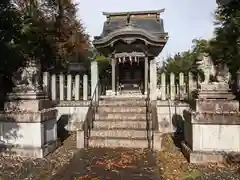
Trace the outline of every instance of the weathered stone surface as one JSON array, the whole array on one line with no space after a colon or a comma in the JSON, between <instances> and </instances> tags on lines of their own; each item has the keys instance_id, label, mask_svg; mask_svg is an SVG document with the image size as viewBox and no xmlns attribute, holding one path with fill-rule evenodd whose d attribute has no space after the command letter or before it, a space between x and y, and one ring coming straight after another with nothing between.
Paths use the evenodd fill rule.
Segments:
<instances>
[{"instance_id":1,"label":"weathered stone surface","mask_svg":"<svg viewBox=\"0 0 240 180\"><path fill-rule=\"evenodd\" d=\"M139 97L131 98L109 97L110 96L101 98L98 110L96 115L95 113L95 120L93 123L93 130L92 128L89 141L89 145L93 147L119 147L142 148L147 148L149 145L147 127L151 128L152 126L151 122L147 123L146 118L146 103L145 98ZM78 141L78 147L83 147L84 140L82 139ZM156 143L158 143L159 148L162 141L158 142L159 138L156 138ZM81 137L83 138L83 136L79 131L79 138ZM151 121L151 119L148 120Z\"/></svg>"},{"instance_id":2,"label":"weathered stone surface","mask_svg":"<svg viewBox=\"0 0 240 180\"><path fill-rule=\"evenodd\" d=\"M52 109L45 109L41 111L35 112L22 111L10 112L6 112L2 114L0 114L0 122L17 123L35 123L42 122L54 119L56 120L57 114L57 110L54 108L50 108Z\"/></svg>"},{"instance_id":3,"label":"weathered stone surface","mask_svg":"<svg viewBox=\"0 0 240 180\"><path fill-rule=\"evenodd\" d=\"M90 146L95 147L115 147L113 148L120 147L137 148L148 148L148 143L147 138L135 138L131 139L127 138L120 138L106 137L102 138L96 137L92 137L89 142Z\"/></svg>"},{"instance_id":4,"label":"weathered stone surface","mask_svg":"<svg viewBox=\"0 0 240 180\"><path fill-rule=\"evenodd\" d=\"M224 152L220 152L214 151L216 152L197 151L192 151L190 147L184 142L182 142L182 151L184 155L188 160L190 163L199 164L203 164L207 162L215 163L218 162L224 162L224 157L225 153Z\"/></svg>"},{"instance_id":5,"label":"weathered stone surface","mask_svg":"<svg viewBox=\"0 0 240 180\"><path fill-rule=\"evenodd\" d=\"M133 106L128 107L124 106L125 107L118 106L114 107L113 105L112 107L106 106L100 106L98 109L99 112L108 113L125 113L123 112L128 113L145 113L146 111L146 107L131 107Z\"/></svg>"},{"instance_id":6,"label":"weathered stone surface","mask_svg":"<svg viewBox=\"0 0 240 180\"><path fill-rule=\"evenodd\" d=\"M192 124L211 124L228 125L240 125L240 114L232 113L197 113L193 115L192 120Z\"/></svg>"},{"instance_id":7,"label":"weathered stone surface","mask_svg":"<svg viewBox=\"0 0 240 180\"><path fill-rule=\"evenodd\" d=\"M41 158L51 152L56 148L57 142L57 109L47 109L37 112L25 112L5 113L0 116L1 126L0 137L1 135L1 153L6 154L10 154L24 156L29 156L34 157Z\"/></svg>"},{"instance_id":8,"label":"weathered stone surface","mask_svg":"<svg viewBox=\"0 0 240 180\"><path fill-rule=\"evenodd\" d=\"M199 89L199 95L196 101L196 111L193 110L185 111L184 114L185 121L184 126L184 141L182 144L183 153L184 153L191 163L195 163L216 162L223 161L223 154L231 152L240 152L240 121L239 102L234 100L235 96L230 92L228 83L229 79L229 74L228 70L226 66L215 67L213 74L217 81L218 82L209 82L209 75L206 82L201 83L201 89ZM200 67L203 68L204 66Z\"/></svg>"},{"instance_id":9,"label":"weathered stone surface","mask_svg":"<svg viewBox=\"0 0 240 180\"><path fill-rule=\"evenodd\" d=\"M213 112L218 113L235 113L239 111L239 103L238 101L222 99L207 99L203 100L197 99L196 102L196 112L213 113Z\"/></svg>"},{"instance_id":10,"label":"weathered stone surface","mask_svg":"<svg viewBox=\"0 0 240 180\"><path fill-rule=\"evenodd\" d=\"M232 100L236 97L232 94L228 92L230 91L203 91L199 92L198 98L201 99L225 99Z\"/></svg>"}]
</instances>

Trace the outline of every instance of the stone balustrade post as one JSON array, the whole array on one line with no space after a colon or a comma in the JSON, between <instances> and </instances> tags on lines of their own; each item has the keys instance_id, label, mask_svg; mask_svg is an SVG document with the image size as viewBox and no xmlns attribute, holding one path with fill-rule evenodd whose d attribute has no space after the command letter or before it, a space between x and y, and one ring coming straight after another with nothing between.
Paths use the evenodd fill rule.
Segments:
<instances>
[{"instance_id":1,"label":"stone balustrade post","mask_svg":"<svg viewBox=\"0 0 240 180\"><path fill-rule=\"evenodd\" d=\"M165 73L162 73L161 76L161 100L166 100L166 77Z\"/></svg>"},{"instance_id":2,"label":"stone balustrade post","mask_svg":"<svg viewBox=\"0 0 240 180\"><path fill-rule=\"evenodd\" d=\"M73 75L69 74L67 76L67 100L70 101L72 100L72 76Z\"/></svg>"},{"instance_id":3,"label":"stone balustrade post","mask_svg":"<svg viewBox=\"0 0 240 180\"><path fill-rule=\"evenodd\" d=\"M175 75L176 74L172 73L170 75L170 99L173 100L175 99L176 92L175 81Z\"/></svg>"},{"instance_id":4,"label":"stone balustrade post","mask_svg":"<svg viewBox=\"0 0 240 180\"><path fill-rule=\"evenodd\" d=\"M52 100L56 100L56 75L54 74L52 74L51 79L51 98Z\"/></svg>"},{"instance_id":5,"label":"stone balustrade post","mask_svg":"<svg viewBox=\"0 0 240 180\"><path fill-rule=\"evenodd\" d=\"M181 72L179 75L179 92L180 98L183 98L184 95L186 90L185 91L186 87L185 89L184 78L184 73Z\"/></svg>"},{"instance_id":6,"label":"stone balustrade post","mask_svg":"<svg viewBox=\"0 0 240 180\"><path fill-rule=\"evenodd\" d=\"M197 88L197 82L195 82L193 78L193 75L190 71L188 74L188 94L190 95L193 90Z\"/></svg>"},{"instance_id":7,"label":"stone balustrade post","mask_svg":"<svg viewBox=\"0 0 240 180\"><path fill-rule=\"evenodd\" d=\"M96 98L97 100L98 96L97 98L98 94L98 85L97 87L98 79L98 65L97 61L92 61L91 64L91 96L92 98L95 90L96 92L95 91L96 95L95 99Z\"/></svg>"},{"instance_id":8,"label":"stone balustrade post","mask_svg":"<svg viewBox=\"0 0 240 180\"><path fill-rule=\"evenodd\" d=\"M59 76L59 90L60 94L59 92L60 96L60 100L63 101L65 99L64 94L65 81L63 80L65 80L65 76L61 73Z\"/></svg>"},{"instance_id":9,"label":"stone balustrade post","mask_svg":"<svg viewBox=\"0 0 240 180\"><path fill-rule=\"evenodd\" d=\"M80 82L80 75L79 74L75 76L75 84L74 89L75 87L75 93L73 94L75 94L74 98L75 96L75 101L79 101L79 96Z\"/></svg>"},{"instance_id":10,"label":"stone balustrade post","mask_svg":"<svg viewBox=\"0 0 240 180\"><path fill-rule=\"evenodd\" d=\"M83 77L83 100L88 100L88 76L85 74Z\"/></svg>"},{"instance_id":11,"label":"stone balustrade post","mask_svg":"<svg viewBox=\"0 0 240 180\"><path fill-rule=\"evenodd\" d=\"M44 91L47 95L48 97L49 93L49 73L48 72L44 72L43 75L43 89Z\"/></svg>"}]
</instances>

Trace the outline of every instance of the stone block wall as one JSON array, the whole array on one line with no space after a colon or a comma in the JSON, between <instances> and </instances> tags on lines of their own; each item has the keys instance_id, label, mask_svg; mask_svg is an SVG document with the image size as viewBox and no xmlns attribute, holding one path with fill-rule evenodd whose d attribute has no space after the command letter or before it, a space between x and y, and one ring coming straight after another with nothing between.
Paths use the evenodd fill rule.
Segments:
<instances>
[{"instance_id":1,"label":"stone block wall","mask_svg":"<svg viewBox=\"0 0 240 180\"><path fill-rule=\"evenodd\" d=\"M184 110L188 109L189 107L189 105L187 103L174 101L170 101L164 100L166 101L160 100L158 100L157 103L157 115L159 126L159 131L162 132L166 133L173 132L177 130L181 131L181 130L183 127L184 119L183 114Z\"/></svg>"}]
</instances>

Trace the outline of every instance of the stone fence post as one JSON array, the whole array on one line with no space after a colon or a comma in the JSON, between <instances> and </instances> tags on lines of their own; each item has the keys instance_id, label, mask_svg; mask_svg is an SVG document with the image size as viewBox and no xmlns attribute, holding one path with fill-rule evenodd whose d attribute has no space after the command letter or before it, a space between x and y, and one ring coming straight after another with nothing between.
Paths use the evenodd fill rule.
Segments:
<instances>
[{"instance_id":1,"label":"stone fence post","mask_svg":"<svg viewBox=\"0 0 240 180\"><path fill-rule=\"evenodd\" d=\"M170 99L173 100L175 99L176 91L176 90L175 87L176 89L175 84L175 75L176 74L172 73L170 75Z\"/></svg>"},{"instance_id":2,"label":"stone fence post","mask_svg":"<svg viewBox=\"0 0 240 180\"><path fill-rule=\"evenodd\" d=\"M91 64L91 98L93 95L96 87L96 94L98 97L98 89L97 85L98 81L98 62L96 61L92 61ZM98 98L97 96L96 99Z\"/></svg>"},{"instance_id":3,"label":"stone fence post","mask_svg":"<svg viewBox=\"0 0 240 180\"><path fill-rule=\"evenodd\" d=\"M161 90L161 100L166 100L166 77L165 73L162 73L161 76L161 88L160 86Z\"/></svg>"}]
</instances>

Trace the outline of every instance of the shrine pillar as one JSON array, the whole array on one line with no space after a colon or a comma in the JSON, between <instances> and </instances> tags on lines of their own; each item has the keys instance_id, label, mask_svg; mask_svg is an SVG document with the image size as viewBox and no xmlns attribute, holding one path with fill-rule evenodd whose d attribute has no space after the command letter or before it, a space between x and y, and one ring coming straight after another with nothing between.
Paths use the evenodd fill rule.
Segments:
<instances>
[{"instance_id":1,"label":"shrine pillar","mask_svg":"<svg viewBox=\"0 0 240 180\"><path fill-rule=\"evenodd\" d=\"M157 86L157 69L156 62L156 58L150 61L150 84L151 100L157 100L157 94L156 96Z\"/></svg>"},{"instance_id":2,"label":"shrine pillar","mask_svg":"<svg viewBox=\"0 0 240 180\"><path fill-rule=\"evenodd\" d=\"M111 61L112 69L112 94L115 95L116 95L116 60L114 57Z\"/></svg>"},{"instance_id":3,"label":"shrine pillar","mask_svg":"<svg viewBox=\"0 0 240 180\"><path fill-rule=\"evenodd\" d=\"M145 63L144 72L144 86L145 84L144 90L145 94L147 94L148 88L148 57L145 57L145 61L144 65Z\"/></svg>"}]
</instances>

